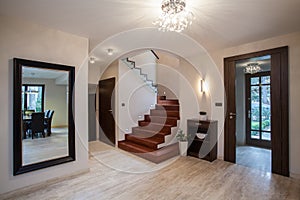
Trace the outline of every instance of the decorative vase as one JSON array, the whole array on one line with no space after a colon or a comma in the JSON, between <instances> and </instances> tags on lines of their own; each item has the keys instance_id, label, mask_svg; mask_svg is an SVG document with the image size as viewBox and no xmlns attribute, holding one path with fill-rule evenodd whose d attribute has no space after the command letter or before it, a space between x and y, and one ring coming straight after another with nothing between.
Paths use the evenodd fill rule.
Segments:
<instances>
[{"instance_id":1,"label":"decorative vase","mask_svg":"<svg viewBox=\"0 0 300 200\"><path fill-rule=\"evenodd\" d=\"M186 156L187 155L187 151L188 143L187 141L180 141L179 144L180 155L182 156Z\"/></svg>"},{"instance_id":2,"label":"decorative vase","mask_svg":"<svg viewBox=\"0 0 300 200\"><path fill-rule=\"evenodd\" d=\"M207 113L203 111L201 111L199 112L200 116L199 119L203 121L206 121L207 119Z\"/></svg>"}]
</instances>

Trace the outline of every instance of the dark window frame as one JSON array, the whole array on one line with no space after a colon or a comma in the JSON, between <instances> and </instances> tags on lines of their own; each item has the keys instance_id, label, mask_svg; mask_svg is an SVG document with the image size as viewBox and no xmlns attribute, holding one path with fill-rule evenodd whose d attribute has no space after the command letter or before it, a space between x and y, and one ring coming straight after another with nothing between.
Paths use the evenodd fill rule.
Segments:
<instances>
[{"instance_id":1,"label":"dark window frame","mask_svg":"<svg viewBox=\"0 0 300 200\"><path fill-rule=\"evenodd\" d=\"M25 87L25 91L26 91L26 88L31 87L42 87L42 99L41 112L44 112L45 98L44 99L45 89L45 85L43 84L23 84L21 85ZM27 105L28 101L27 103L27 95L25 92L24 96L24 110L28 110Z\"/></svg>"}]
</instances>

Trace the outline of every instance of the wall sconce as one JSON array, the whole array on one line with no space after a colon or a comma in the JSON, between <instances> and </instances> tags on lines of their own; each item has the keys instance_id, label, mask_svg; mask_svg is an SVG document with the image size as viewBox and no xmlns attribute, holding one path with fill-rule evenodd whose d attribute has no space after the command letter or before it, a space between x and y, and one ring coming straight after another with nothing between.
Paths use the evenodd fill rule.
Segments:
<instances>
[{"instance_id":1,"label":"wall sconce","mask_svg":"<svg viewBox=\"0 0 300 200\"><path fill-rule=\"evenodd\" d=\"M201 93L205 93L204 85L204 81L202 78L200 81L200 91Z\"/></svg>"},{"instance_id":2,"label":"wall sconce","mask_svg":"<svg viewBox=\"0 0 300 200\"><path fill-rule=\"evenodd\" d=\"M208 91L208 89L205 81L203 80L205 79L201 79L200 82L200 93L204 93Z\"/></svg>"}]
</instances>

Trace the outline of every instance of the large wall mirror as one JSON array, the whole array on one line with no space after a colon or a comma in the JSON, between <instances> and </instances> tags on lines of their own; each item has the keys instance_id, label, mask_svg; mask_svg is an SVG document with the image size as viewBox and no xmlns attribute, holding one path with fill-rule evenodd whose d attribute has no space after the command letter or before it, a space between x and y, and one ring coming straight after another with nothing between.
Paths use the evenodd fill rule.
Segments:
<instances>
[{"instance_id":1,"label":"large wall mirror","mask_svg":"<svg viewBox=\"0 0 300 200\"><path fill-rule=\"evenodd\" d=\"M16 175L35 170L75 160L75 137L74 114L72 110L73 101L72 96L75 74L75 68L70 66L14 58L14 150L14 167L13 174Z\"/></svg>"}]
</instances>

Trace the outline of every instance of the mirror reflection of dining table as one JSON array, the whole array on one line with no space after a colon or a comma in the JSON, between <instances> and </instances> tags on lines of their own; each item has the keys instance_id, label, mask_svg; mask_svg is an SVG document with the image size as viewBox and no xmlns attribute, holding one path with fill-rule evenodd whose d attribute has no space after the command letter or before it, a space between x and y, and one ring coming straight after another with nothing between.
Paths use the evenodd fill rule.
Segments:
<instances>
[{"instance_id":1,"label":"mirror reflection of dining table","mask_svg":"<svg viewBox=\"0 0 300 200\"><path fill-rule=\"evenodd\" d=\"M23 127L23 139L26 139L27 137L27 131L31 130L30 129L29 124L32 123L32 116L30 115L22 115ZM51 127L49 127L49 128L45 126L45 128L47 132L46 131L48 137L49 135L50 137L51 131ZM44 119L44 123L46 124L50 124L47 122L51 119L45 116Z\"/></svg>"}]
</instances>

